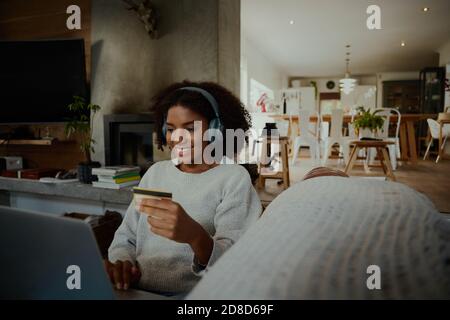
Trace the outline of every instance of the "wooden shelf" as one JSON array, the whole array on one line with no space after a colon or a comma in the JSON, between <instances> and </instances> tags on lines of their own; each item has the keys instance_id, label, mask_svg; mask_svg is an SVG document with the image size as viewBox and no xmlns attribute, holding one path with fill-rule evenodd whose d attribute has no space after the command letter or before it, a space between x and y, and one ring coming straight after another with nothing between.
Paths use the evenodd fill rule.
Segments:
<instances>
[{"instance_id":1,"label":"wooden shelf","mask_svg":"<svg viewBox=\"0 0 450 320\"><path fill-rule=\"evenodd\" d=\"M55 139L51 140L43 139L24 139L16 140L18 139L8 140L0 139L0 146L5 145L38 145L47 146L64 143L73 143L76 141L70 140L65 140L63 141Z\"/></svg>"},{"instance_id":2,"label":"wooden shelf","mask_svg":"<svg viewBox=\"0 0 450 320\"><path fill-rule=\"evenodd\" d=\"M420 111L420 80L400 80L398 81L383 81L383 107L388 108L397 108L400 112L405 113L409 113L413 111Z\"/></svg>"}]
</instances>

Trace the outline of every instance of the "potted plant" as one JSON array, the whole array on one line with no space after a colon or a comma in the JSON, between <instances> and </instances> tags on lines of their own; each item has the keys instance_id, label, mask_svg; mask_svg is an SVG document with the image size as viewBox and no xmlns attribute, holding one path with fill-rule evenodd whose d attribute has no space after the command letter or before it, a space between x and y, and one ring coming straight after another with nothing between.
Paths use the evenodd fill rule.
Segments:
<instances>
[{"instance_id":1,"label":"potted plant","mask_svg":"<svg viewBox=\"0 0 450 320\"><path fill-rule=\"evenodd\" d=\"M375 138L378 130L382 129L385 119L381 116L376 114L381 110L376 110L372 112L368 108L366 111L363 106L357 107L358 114L352 124L355 130L355 132L360 138Z\"/></svg>"},{"instance_id":2,"label":"potted plant","mask_svg":"<svg viewBox=\"0 0 450 320\"><path fill-rule=\"evenodd\" d=\"M100 167L102 165L98 162L93 162L91 158L91 152L95 153L94 145L96 142L92 137L93 120L96 113L100 110L100 106L91 103L87 103L83 97L75 96L74 95L72 103L68 105L69 111L74 114L74 117L68 120L65 125L65 133L68 138L77 134L80 142L80 148L84 155L86 161L80 162L77 169L79 182L90 183L95 180L96 177L92 176L92 168ZM90 113L90 120L87 115Z\"/></svg>"}]
</instances>

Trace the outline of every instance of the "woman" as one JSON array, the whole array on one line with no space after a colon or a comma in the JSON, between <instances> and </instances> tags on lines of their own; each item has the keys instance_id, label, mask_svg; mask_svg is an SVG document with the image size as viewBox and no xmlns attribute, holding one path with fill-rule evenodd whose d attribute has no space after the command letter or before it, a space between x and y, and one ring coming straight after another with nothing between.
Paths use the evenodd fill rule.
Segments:
<instances>
[{"instance_id":1,"label":"woman","mask_svg":"<svg viewBox=\"0 0 450 320\"><path fill-rule=\"evenodd\" d=\"M143 289L167 295L176 295L188 292L200 278L201 274L211 266L241 235L246 228L259 217L261 210L260 200L251 182L248 172L239 164L221 164L216 161L212 163L204 152L211 142L202 138L210 127L222 132L226 129L241 129L246 132L250 126L250 116L238 99L226 89L214 83L196 83L185 81L170 86L155 97L152 108L156 119L157 144L160 149L167 145L172 151L172 160L158 162L151 166L142 178L139 187L161 190L172 194L172 199L145 199L138 203L134 200L130 205L109 249L109 260L106 265L110 277L117 289L127 289L134 284ZM182 139L178 136L179 131L188 133ZM223 154L218 155L213 152L212 157L222 159ZM200 152L195 153L194 144ZM222 138L225 145L227 138ZM234 151L240 151L238 146Z\"/></svg>"}]
</instances>

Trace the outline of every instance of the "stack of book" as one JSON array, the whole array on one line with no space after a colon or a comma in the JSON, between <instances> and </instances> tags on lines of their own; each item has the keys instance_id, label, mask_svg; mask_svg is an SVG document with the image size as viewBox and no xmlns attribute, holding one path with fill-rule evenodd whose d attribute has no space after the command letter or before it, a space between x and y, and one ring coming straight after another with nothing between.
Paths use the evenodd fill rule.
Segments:
<instances>
[{"instance_id":1,"label":"stack of book","mask_svg":"<svg viewBox=\"0 0 450 320\"><path fill-rule=\"evenodd\" d=\"M94 187L114 189L120 189L126 187L133 186L139 184L140 178L140 167L134 166L106 166L108 167L94 168L92 170L92 174L98 176L98 181L91 182Z\"/></svg>"}]
</instances>

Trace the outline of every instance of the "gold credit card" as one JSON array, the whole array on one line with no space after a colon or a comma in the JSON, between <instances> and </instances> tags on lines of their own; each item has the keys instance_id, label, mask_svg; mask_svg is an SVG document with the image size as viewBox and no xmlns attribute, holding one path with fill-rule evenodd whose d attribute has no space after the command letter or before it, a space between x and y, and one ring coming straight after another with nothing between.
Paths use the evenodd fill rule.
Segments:
<instances>
[{"instance_id":1,"label":"gold credit card","mask_svg":"<svg viewBox=\"0 0 450 320\"><path fill-rule=\"evenodd\" d=\"M134 198L136 201L148 198L155 199L171 199L172 197L172 193L154 189L149 189L138 187L134 187L133 190Z\"/></svg>"}]
</instances>

